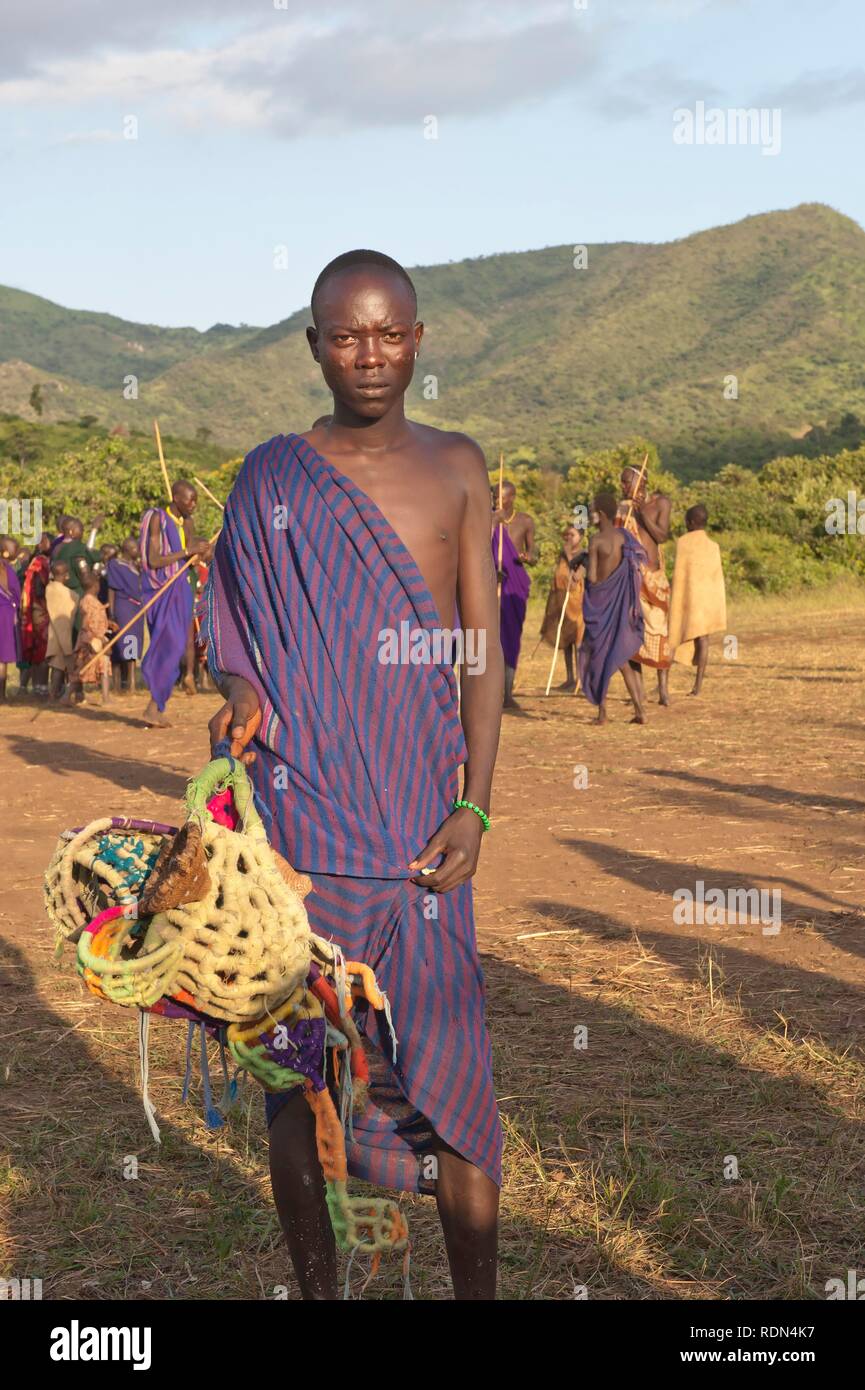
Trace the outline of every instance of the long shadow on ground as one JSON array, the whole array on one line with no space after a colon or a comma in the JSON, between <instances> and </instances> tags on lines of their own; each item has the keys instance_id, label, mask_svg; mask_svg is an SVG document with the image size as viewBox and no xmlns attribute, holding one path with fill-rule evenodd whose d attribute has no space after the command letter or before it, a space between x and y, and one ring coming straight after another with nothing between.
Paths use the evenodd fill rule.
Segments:
<instances>
[{"instance_id":1,"label":"long shadow on ground","mask_svg":"<svg viewBox=\"0 0 865 1390\"><path fill-rule=\"evenodd\" d=\"M26 763L43 767L61 779L69 777L84 771L122 788L135 790L146 786L152 792L177 799L183 799L188 777L162 765L145 761L140 758L126 758L76 743L44 740L18 734L9 734L6 740L11 753Z\"/></svg>"}]
</instances>

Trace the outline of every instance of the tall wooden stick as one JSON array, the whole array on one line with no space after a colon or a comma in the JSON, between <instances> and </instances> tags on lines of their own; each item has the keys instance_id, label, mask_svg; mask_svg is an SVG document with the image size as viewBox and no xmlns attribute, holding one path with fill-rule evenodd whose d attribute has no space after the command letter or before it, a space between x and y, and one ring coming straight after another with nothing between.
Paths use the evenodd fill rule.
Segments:
<instances>
[{"instance_id":1,"label":"tall wooden stick","mask_svg":"<svg viewBox=\"0 0 865 1390\"><path fill-rule=\"evenodd\" d=\"M164 455L158 422L155 418L153 423L161 468L169 502L172 500L172 490Z\"/></svg>"},{"instance_id":2,"label":"tall wooden stick","mask_svg":"<svg viewBox=\"0 0 865 1390\"><path fill-rule=\"evenodd\" d=\"M224 512L225 508L224 506L206 485L196 475L193 480L198 487L220 508L220 510Z\"/></svg>"},{"instance_id":3,"label":"tall wooden stick","mask_svg":"<svg viewBox=\"0 0 865 1390\"><path fill-rule=\"evenodd\" d=\"M638 492L644 478L649 457L648 452L644 455L644 459L638 474L637 483L628 504L628 512L625 521L625 527L632 518L635 497Z\"/></svg>"},{"instance_id":4,"label":"tall wooden stick","mask_svg":"<svg viewBox=\"0 0 865 1390\"><path fill-rule=\"evenodd\" d=\"M569 572L567 585L564 593L562 607L557 629L554 651L551 665L545 691L545 696L549 695L559 649L561 633L568 602L572 580L573 572Z\"/></svg>"},{"instance_id":5,"label":"tall wooden stick","mask_svg":"<svg viewBox=\"0 0 865 1390\"><path fill-rule=\"evenodd\" d=\"M161 588L141 607L135 616L121 628L91 660L86 663L79 674L82 682L87 671L97 662L99 658L105 655L121 637L125 635L167 590L176 580L180 578L199 557L194 554L189 557L175 574L169 578ZM220 533L221 528L213 536L207 544L214 544Z\"/></svg>"},{"instance_id":6,"label":"tall wooden stick","mask_svg":"<svg viewBox=\"0 0 865 1390\"><path fill-rule=\"evenodd\" d=\"M499 576L502 572L503 554L503 525L500 520L499 524L498 547L498 558L497 571ZM502 511L503 489L503 452L500 452L500 459L498 493L498 511ZM502 579L499 577L497 583L497 593L499 605L501 605L502 587Z\"/></svg>"}]
</instances>

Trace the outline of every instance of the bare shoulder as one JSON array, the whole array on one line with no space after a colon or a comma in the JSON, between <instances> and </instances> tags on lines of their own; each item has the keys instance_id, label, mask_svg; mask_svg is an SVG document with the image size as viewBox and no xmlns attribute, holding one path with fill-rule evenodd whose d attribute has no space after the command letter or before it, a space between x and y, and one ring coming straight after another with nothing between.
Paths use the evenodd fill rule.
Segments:
<instances>
[{"instance_id":1,"label":"bare shoulder","mask_svg":"<svg viewBox=\"0 0 865 1390\"><path fill-rule=\"evenodd\" d=\"M485 484L487 478L485 457L483 451L474 439L464 433L456 431L447 431L413 421L412 428L419 443L438 459L455 470L461 472L467 479L477 476L479 470L483 473Z\"/></svg>"}]
</instances>

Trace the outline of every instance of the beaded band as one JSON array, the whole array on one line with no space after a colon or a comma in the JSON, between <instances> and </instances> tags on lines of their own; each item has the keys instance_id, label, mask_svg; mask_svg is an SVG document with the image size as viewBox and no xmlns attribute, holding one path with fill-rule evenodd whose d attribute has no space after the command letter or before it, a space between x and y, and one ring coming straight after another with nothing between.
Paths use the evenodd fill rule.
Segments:
<instances>
[{"instance_id":1,"label":"beaded band","mask_svg":"<svg viewBox=\"0 0 865 1390\"><path fill-rule=\"evenodd\" d=\"M479 807L475 804L469 801L461 799L456 799L452 802L454 809L464 808L471 810L482 820L484 832L490 829L491 823L489 816Z\"/></svg>"}]
</instances>

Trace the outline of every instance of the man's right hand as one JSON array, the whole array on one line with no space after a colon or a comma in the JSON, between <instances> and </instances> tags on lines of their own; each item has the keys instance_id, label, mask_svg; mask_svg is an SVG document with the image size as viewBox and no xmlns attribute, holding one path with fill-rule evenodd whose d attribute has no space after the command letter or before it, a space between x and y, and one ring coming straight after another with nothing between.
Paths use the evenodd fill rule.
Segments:
<instances>
[{"instance_id":1,"label":"man's right hand","mask_svg":"<svg viewBox=\"0 0 865 1390\"><path fill-rule=\"evenodd\" d=\"M196 539L190 543L186 552L189 557L198 557L205 556L209 548L209 542L203 539Z\"/></svg>"},{"instance_id":2,"label":"man's right hand","mask_svg":"<svg viewBox=\"0 0 865 1390\"><path fill-rule=\"evenodd\" d=\"M254 762L256 753L244 749L259 727L261 720L261 711L258 695L254 687L244 677L232 676L225 682L226 701L209 722L211 753L219 742L227 737L231 739L230 753L248 766Z\"/></svg>"}]
</instances>

